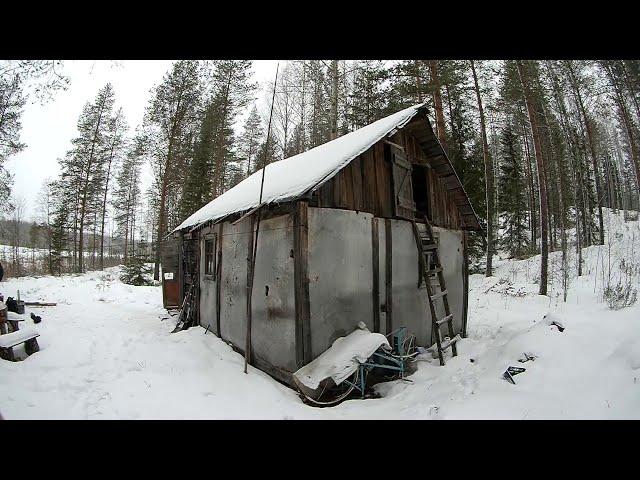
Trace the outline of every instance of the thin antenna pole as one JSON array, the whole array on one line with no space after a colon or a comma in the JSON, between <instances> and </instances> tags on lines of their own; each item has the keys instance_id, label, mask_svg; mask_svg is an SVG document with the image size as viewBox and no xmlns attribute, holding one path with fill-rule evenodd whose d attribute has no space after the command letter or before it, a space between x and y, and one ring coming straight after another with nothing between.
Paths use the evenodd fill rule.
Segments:
<instances>
[{"instance_id":1,"label":"thin antenna pole","mask_svg":"<svg viewBox=\"0 0 640 480\"><path fill-rule=\"evenodd\" d=\"M263 193L267 159L275 98L279 66L279 61L276 70L269 121L262 168L261 183L257 214L257 222L255 236L253 240L253 230L251 233L253 241L253 250L249 262L249 266L247 288L247 326L245 352L244 373L247 373L247 368L251 353L251 335L252 313L252 298L254 275L257 246L261 217Z\"/></svg>"}]
</instances>

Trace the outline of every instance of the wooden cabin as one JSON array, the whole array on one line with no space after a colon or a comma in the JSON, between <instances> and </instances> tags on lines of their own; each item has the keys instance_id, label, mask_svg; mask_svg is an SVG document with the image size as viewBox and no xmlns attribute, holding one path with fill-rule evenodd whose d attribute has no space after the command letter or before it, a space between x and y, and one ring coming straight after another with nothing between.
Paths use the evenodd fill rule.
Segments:
<instances>
[{"instance_id":1,"label":"wooden cabin","mask_svg":"<svg viewBox=\"0 0 640 480\"><path fill-rule=\"evenodd\" d=\"M261 169L193 214L172 232L165 245L162 264L164 304L168 308L178 307L191 287L194 294L194 322L244 352L247 339L247 299L250 265L255 264L251 303L250 364L291 385L291 374L324 352L336 338L350 333L361 320L370 330L387 334L404 325L421 346L430 346L434 342L430 308L423 281L420 287L420 250L413 227L427 219L433 227L456 333L466 333L468 283L467 276L466 231L482 228L459 179L433 131L423 104L401 111L306 152L268 165L264 174L264 191L260 202ZM258 212L261 216L255 258L252 262Z\"/></svg>"}]
</instances>

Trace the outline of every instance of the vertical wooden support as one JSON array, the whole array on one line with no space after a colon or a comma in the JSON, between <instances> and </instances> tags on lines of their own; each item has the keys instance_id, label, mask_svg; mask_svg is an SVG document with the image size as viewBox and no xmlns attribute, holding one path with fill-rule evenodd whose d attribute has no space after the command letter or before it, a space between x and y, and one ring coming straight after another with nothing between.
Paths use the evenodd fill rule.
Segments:
<instances>
[{"instance_id":1,"label":"vertical wooden support","mask_svg":"<svg viewBox=\"0 0 640 480\"><path fill-rule=\"evenodd\" d=\"M385 221L385 300L386 322L386 334L390 334L392 331L393 320L392 297L392 239L391 220L387 218Z\"/></svg>"},{"instance_id":2,"label":"vertical wooden support","mask_svg":"<svg viewBox=\"0 0 640 480\"><path fill-rule=\"evenodd\" d=\"M253 271L255 263L253 258L254 254L254 237L255 215L251 215L248 244L247 257L247 281L246 304L246 319L247 323L246 327L246 340L244 356L245 356L245 373L247 373L247 365L251 363L251 338L252 316L252 301L253 279Z\"/></svg>"},{"instance_id":3,"label":"vertical wooden support","mask_svg":"<svg viewBox=\"0 0 640 480\"><path fill-rule=\"evenodd\" d=\"M222 252L223 230L223 221L218 226L217 250L216 257L217 255L216 270L216 324L217 334L219 338L222 338L221 331L221 297L222 299L221 291L222 287L221 283L222 261Z\"/></svg>"},{"instance_id":4,"label":"vertical wooden support","mask_svg":"<svg viewBox=\"0 0 640 480\"><path fill-rule=\"evenodd\" d=\"M468 306L469 283L468 256L468 235L467 231L463 231L463 297L462 320L462 337L465 338L467 337L467 328Z\"/></svg>"},{"instance_id":5,"label":"vertical wooden support","mask_svg":"<svg viewBox=\"0 0 640 480\"><path fill-rule=\"evenodd\" d=\"M308 363L312 360L311 343L310 310L308 268L308 204L304 201L297 201L294 216L294 278L295 286L294 290L295 300L296 322L295 336L296 344L296 360L299 368Z\"/></svg>"},{"instance_id":6,"label":"vertical wooden support","mask_svg":"<svg viewBox=\"0 0 640 480\"><path fill-rule=\"evenodd\" d=\"M375 333L380 333L380 302L379 295L380 291L379 284L379 230L378 219L374 217L372 220L372 272L373 276L372 281L372 297L373 319L373 328Z\"/></svg>"},{"instance_id":7,"label":"vertical wooden support","mask_svg":"<svg viewBox=\"0 0 640 480\"><path fill-rule=\"evenodd\" d=\"M178 305L182 305L185 293L185 275L183 263L184 260L183 251L184 238L181 234L178 244L178 268L179 288L179 294Z\"/></svg>"}]
</instances>

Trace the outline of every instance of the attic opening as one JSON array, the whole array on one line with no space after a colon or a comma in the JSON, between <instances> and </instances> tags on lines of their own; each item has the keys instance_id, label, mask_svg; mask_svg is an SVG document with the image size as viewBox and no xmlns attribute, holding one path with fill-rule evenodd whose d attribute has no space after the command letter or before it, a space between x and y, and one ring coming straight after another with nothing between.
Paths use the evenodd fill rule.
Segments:
<instances>
[{"instance_id":1,"label":"attic opening","mask_svg":"<svg viewBox=\"0 0 640 480\"><path fill-rule=\"evenodd\" d=\"M416 211L420 216L425 215L432 222L431 211L431 206L429 200L429 190L427 178L427 167L417 164L412 164L412 178L413 196Z\"/></svg>"}]
</instances>

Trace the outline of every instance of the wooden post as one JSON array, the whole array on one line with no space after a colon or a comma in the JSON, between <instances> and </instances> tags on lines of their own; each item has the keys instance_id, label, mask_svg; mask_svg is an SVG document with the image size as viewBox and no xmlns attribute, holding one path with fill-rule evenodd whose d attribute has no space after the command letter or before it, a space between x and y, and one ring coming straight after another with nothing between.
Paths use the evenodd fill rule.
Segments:
<instances>
[{"instance_id":1,"label":"wooden post","mask_svg":"<svg viewBox=\"0 0 640 480\"><path fill-rule=\"evenodd\" d=\"M379 232L378 219L374 217L372 220L372 272L373 276L372 281L372 296L373 318L373 324L374 332L380 333L380 302L379 295L380 291L379 286Z\"/></svg>"},{"instance_id":2,"label":"wooden post","mask_svg":"<svg viewBox=\"0 0 640 480\"><path fill-rule=\"evenodd\" d=\"M222 290L221 282L222 260L222 252L223 230L223 223L221 222L218 228L217 251L216 274L216 324L217 334L219 338L222 338L221 331L221 288Z\"/></svg>"},{"instance_id":3,"label":"wooden post","mask_svg":"<svg viewBox=\"0 0 640 480\"><path fill-rule=\"evenodd\" d=\"M467 330L468 308L469 281L468 258L468 235L467 231L463 231L463 297L462 320L462 337L465 338L467 337Z\"/></svg>"},{"instance_id":4,"label":"wooden post","mask_svg":"<svg viewBox=\"0 0 640 480\"><path fill-rule=\"evenodd\" d=\"M311 342L310 309L308 267L308 205L306 201L297 201L294 214L294 282L295 286L294 291L296 319L296 328L295 332L297 365L301 367L312 360Z\"/></svg>"},{"instance_id":5,"label":"wooden post","mask_svg":"<svg viewBox=\"0 0 640 480\"><path fill-rule=\"evenodd\" d=\"M387 218L385 221L385 300L386 322L386 334L390 334L392 331L392 322L393 324L392 315L392 239L391 220Z\"/></svg>"},{"instance_id":6,"label":"wooden post","mask_svg":"<svg viewBox=\"0 0 640 480\"><path fill-rule=\"evenodd\" d=\"M254 243L257 243L257 237L254 241L254 229L255 217L251 216L248 245L247 260L247 276L246 311L246 320L247 322L246 335L244 373L247 373L247 366L251 361L251 334L252 312L252 296L255 261L254 254L255 256Z\"/></svg>"}]
</instances>

